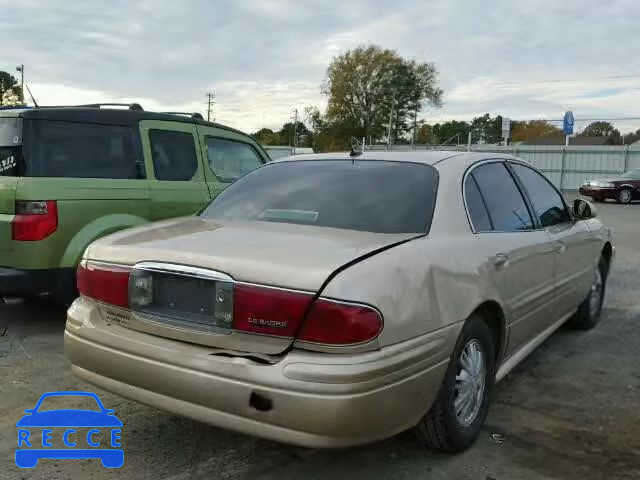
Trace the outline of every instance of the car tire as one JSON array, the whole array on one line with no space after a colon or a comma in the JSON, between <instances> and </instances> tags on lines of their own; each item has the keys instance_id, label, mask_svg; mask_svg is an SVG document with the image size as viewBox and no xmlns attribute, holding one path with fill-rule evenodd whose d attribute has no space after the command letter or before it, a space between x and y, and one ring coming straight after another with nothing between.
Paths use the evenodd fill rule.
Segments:
<instances>
[{"instance_id":1,"label":"car tire","mask_svg":"<svg viewBox=\"0 0 640 480\"><path fill-rule=\"evenodd\" d=\"M605 258L601 258L598 267L595 272L595 278L590 291L586 299L580 304L576 313L572 316L568 322L569 327L579 330L589 330L595 327L601 318L602 310L606 288L606 283L608 271L608 265Z\"/></svg>"},{"instance_id":2,"label":"car tire","mask_svg":"<svg viewBox=\"0 0 640 480\"><path fill-rule=\"evenodd\" d=\"M481 316L474 315L466 323L459 337L437 397L432 406L416 427L418 437L427 448L450 452L460 452L471 446L478 436L488 412L495 382L495 356L491 332ZM477 375L469 382L460 381L463 377L469 378L465 365L469 368L469 363L463 360L463 353L467 354L475 349L480 351L484 367L484 375ZM475 400L471 398L473 405L469 407L469 415L465 415L465 409L455 402L466 390ZM478 394L479 389L483 390Z\"/></svg>"},{"instance_id":3,"label":"car tire","mask_svg":"<svg viewBox=\"0 0 640 480\"><path fill-rule=\"evenodd\" d=\"M617 193L616 198L617 202L623 204L627 204L631 203L633 196L633 191L629 188L621 188Z\"/></svg>"}]
</instances>

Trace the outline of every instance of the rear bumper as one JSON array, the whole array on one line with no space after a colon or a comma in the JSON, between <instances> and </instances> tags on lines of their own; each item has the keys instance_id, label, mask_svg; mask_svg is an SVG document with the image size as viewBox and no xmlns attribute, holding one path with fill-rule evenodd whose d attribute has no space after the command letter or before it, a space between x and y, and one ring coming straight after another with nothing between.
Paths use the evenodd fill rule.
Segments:
<instances>
[{"instance_id":1,"label":"rear bumper","mask_svg":"<svg viewBox=\"0 0 640 480\"><path fill-rule=\"evenodd\" d=\"M588 186L583 186L579 188L579 193L584 196L590 197L603 200L606 199L616 199L616 190L613 188L603 188Z\"/></svg>"},{"instance_id":2,"label":"rear bumper","mask_svg":"<svg viewBox=\"0 0 640 480\"><path fill-rule=\"evenodd\" d=\"M0 296L18 296L33 295L49 293L56 297L60 298L71 295L75 290L75 269L71 268L42 269L34 270L24 270L4 267L0 267Z\"/></svg>"},{"instance_id":3,"label":"rear bumper","mask_svg":"<svg viewBox=\"0 0 640 480\"><path fill-rule=\"evenodd\" d=\"M114 325L107 325L100 319L98 311L82 299L75 302L69 312L65 334L65 349L72 363L72 371L78 376L104 389L145 404L223 428L276 441L314 448L342 447L367 443L388 437L414 426L427 411L438 393L448 362L447 340L452 332L432 334L418 344L396 345L365 354L342 355L313 353L293 350L275 364L262 364L243 357L212 356L213 349L160 338Z\"/></svg>"}]
</instances>

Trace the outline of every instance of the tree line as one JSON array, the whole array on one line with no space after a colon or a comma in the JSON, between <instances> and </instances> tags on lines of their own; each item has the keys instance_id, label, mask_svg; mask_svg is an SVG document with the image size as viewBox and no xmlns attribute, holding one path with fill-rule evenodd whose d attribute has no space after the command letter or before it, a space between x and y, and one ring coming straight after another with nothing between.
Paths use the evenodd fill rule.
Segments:
<instances>
[{"instance_id":1,"label":"tree line","mask_svg":"<svg viewBox=\"0 0 640 480\"><path fill-rule=\"evenodd\" d=\"M24 104L21 88L16 78L5 71L0 71L0 107L15 106L19 106Z\"/></svg>"},{"instance_id":2,"label":"tree line","mask_svg":"<svg viewBox=\"0 0 640 480\"><path fill-rule=\"evenodd\" d=\"M396 51L370 45L358 47L334 58L327 69L326 77L321 85L321 92L328 97L327 108L323 114L316 105L305 108L305 123L298 122L299 139L298 146L312 146L315 151L336 151L350 149L353 139L366 139L367 144L392 143L449 144L466 143L470 132L472 143L496 144L502 141L502 116L487 114L475 117L471 122L454 120L431 125L417 118L424 107L442 107L444 91L438 85L438 71L433 63L425 62L421 63L401 57ZM562 129L544 120L511 121L510 142L525 142L542 137L565 138ZM640 140L640 129L623 136L610 122L592 122L577 135L607 137L605 143L614 145ZM279 132L264 128L252 134L265 145L293 145L293 123L285 123Z\"/></svg>"}]
</instances>

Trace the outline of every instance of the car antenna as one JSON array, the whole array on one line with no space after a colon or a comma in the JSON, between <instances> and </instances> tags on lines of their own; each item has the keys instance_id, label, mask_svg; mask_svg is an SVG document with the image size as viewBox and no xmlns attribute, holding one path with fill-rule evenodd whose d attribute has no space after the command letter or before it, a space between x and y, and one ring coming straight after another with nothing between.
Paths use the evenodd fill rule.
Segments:
<instances>
[{"instance_id":1,"label":"car antenna","mask_svg":"<svg viewBox=\"0 0 640 480\"><path fill-rule=\"evenodd\" d=\"M38 105L27 84L25 84L25 86L30 96L33 103L36 108L38 107ZM24 102L24 97L23 100Z\"/></svg>"}]
</instances>

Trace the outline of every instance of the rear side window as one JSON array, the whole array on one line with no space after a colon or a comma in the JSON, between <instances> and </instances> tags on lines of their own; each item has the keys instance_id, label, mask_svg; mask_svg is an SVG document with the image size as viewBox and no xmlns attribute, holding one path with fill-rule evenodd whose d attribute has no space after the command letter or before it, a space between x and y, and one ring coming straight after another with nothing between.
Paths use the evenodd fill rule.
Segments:
<instances>
[{"instance_id":1,"label":"rear side window","mask_svg":"<svg viewBox=\"0 0 640 480\"><path fill-rule=\"evenodd\" d=\"M505 232L512 232L533 229L533 223L524 199L513 178L503 163L490 163L475 168L471 174L476 182L483 199L494 231Z\"/></svg>"},{"instance_id":2,"label":"rear side window","mask_svg":"<svg viewBox=\"0 0 640 480\"><path fill-rule=\"evenodd\" d=\"M225 139L211 137L207 137L206 142L208 161L213 172L221 182L230 183L260 166L263 162L251 145L236 141Z\"/></svg>"},{"instance_id":3,"label":"rear side window","mask_svg":"<svg viewBox=\"0 0 640 480\"><path fill-rule=\"evenodd\" d=\"M513 163L511 166L522 183L533 206L536 215L543 227L549 227L555 225L569 222L571 218L563 200L561 196L546 178L531 168L518 164Z\"/></svg>"},{"instance_id":4,"label":"rear side window","mask_svg":"<svg viewBox=\"0 0 640 480\"><path fill-rule=\"evenodd\" d=\"M149 137L156 180L173 181L187 181L192 179L196 173L198 168L198 162L195 148L194 137L191 133L166 130L153 129L149 131Z\"/></svg>"},{"instance_id":5,"label":"rear side window","mask_svg":"<svg viewBox=\"0 0 640 480\"><path fill-rule=\"evenodd\" d=\"M132 141L132 131L131 127L41 120L30 121L30 128L24 139L23 151L26 167L25 175L35 177L103 178L120 179L129 179L144 178L144 172L136 162L133 154Z\"/></svg>"},{"instance_id":6,"label":"rear side window","mask_svg":"<svg viewBox=\"0 0 640 480\"><path fill-rule=\"evenodd\" d=\"M471 222L476 232L484 232L492 230L492 225L483 199L479 189L472 175L468 175L465 184L465 198Z\"/></svg>"},{"instance_id":7,"label":"rear side window","mask_svg":"<svg viewBox=\"0 0 640 480\"><path fill-rule=\"evenodd\" d=\"M292 223L380 233L424 233L428 231L434 209L438 179L437 171L433 167L421 164L383 161L321 160L306 160L269 164L245 176L225 189L200 215L205 218Z\"/></svg>"}]
</instances>

